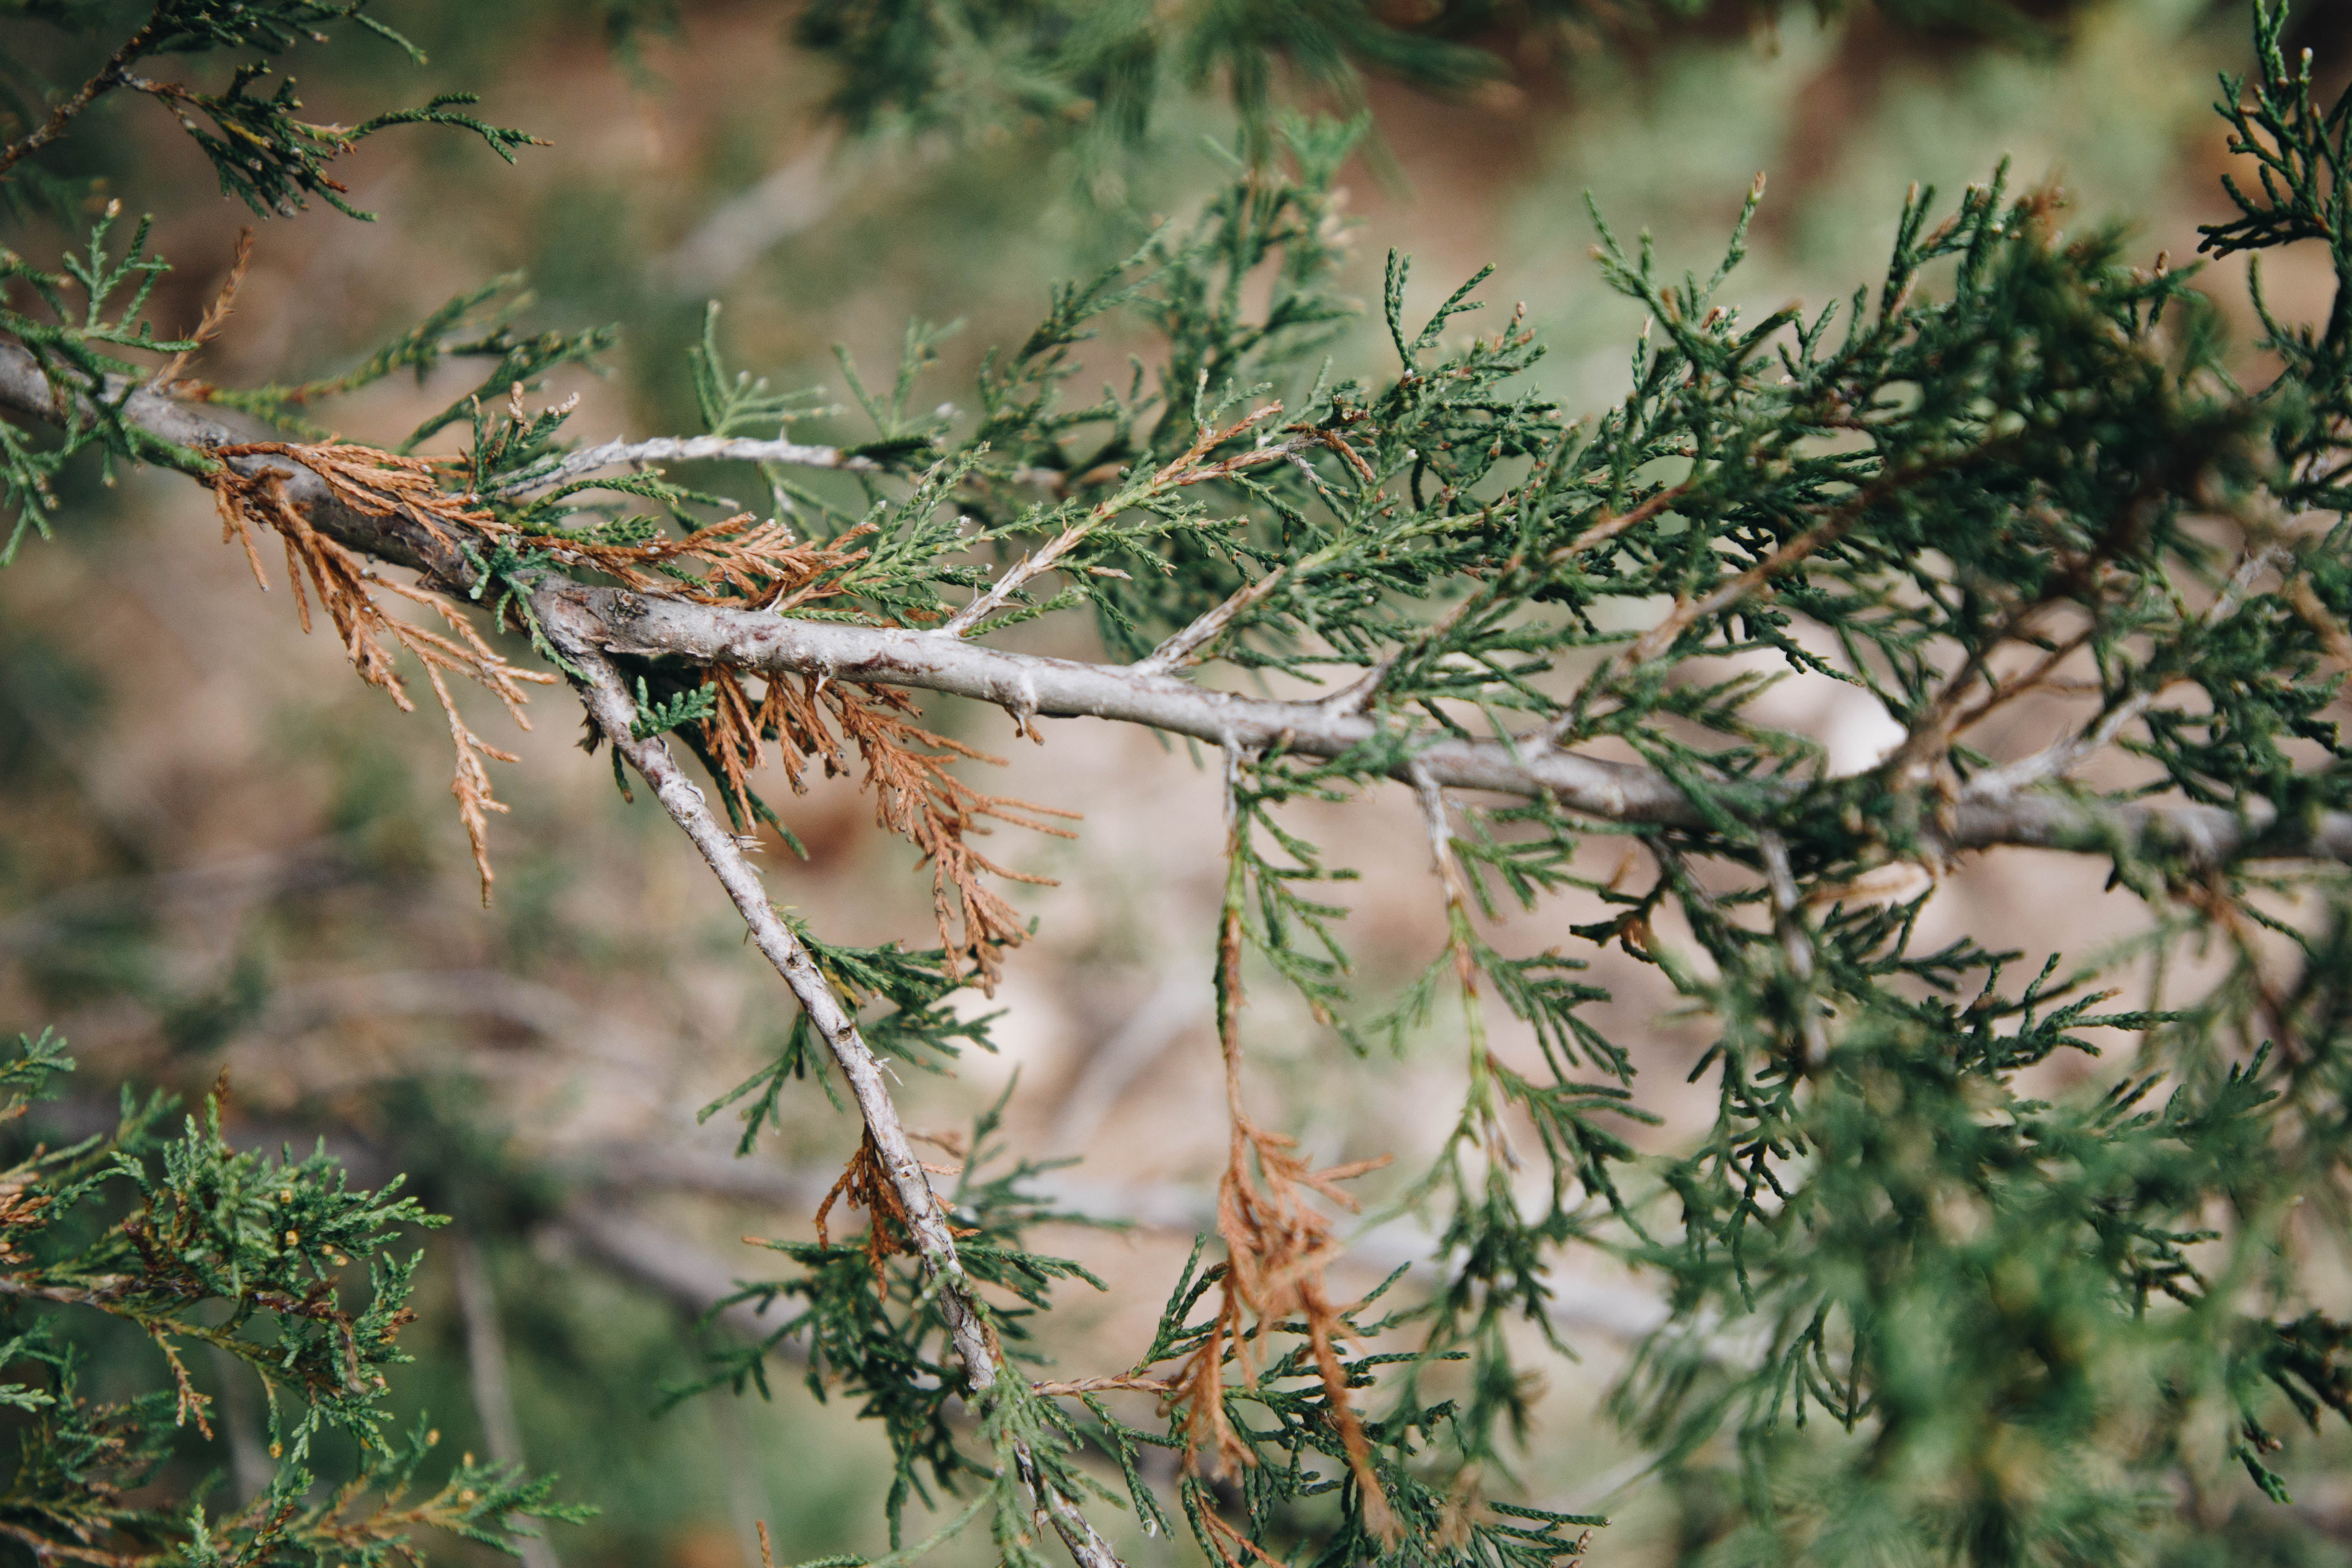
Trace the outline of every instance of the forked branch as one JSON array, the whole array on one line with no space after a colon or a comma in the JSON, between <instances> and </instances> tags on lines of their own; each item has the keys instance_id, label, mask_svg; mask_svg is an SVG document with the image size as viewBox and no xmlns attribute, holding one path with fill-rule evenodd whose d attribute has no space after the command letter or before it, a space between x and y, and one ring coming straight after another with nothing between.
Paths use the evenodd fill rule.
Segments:
<instances>
[{"instance_id":1,"label":"forked branch","mask_svg":"<svg viewBox=\"0 0 2352 1568\"><path fill-rule=\"evenodd\" d=\"M670 658L771 676L795 675L940 691L1043 718L1089 717L1138 724L1207 742L1336 758L1372 741L1381 731L1376 717L1313 701L1286 701L1213 690L1144 664L1118 666L1005 652L940 632L803 620L657 595L548 582L539 596L564 603L583 642L609 654ZM2005 845L2096 853L2180 854L2208 864L2249 856L2352 860L2352 814L2331 812L2286 822L2270 803L2250 798L2240 810L2196 804L2124 803L2014 787L2004 788L1962 788L1952 801L1923 814L1922 838L1932 851L1948 854ZM1512 741L1445 738L1423 748L1415 758L1439 786L1552 799L1577 814L1621 824L1697 827L1708 821L1682 788L1657 770L1538 748L1532 736ZM439 528L404 510L362 511L303 466L252 447L227 465L244 474L278 473L286 502L303 510L320 533L392 563L416 567L453 585L469 583L473 569ZM245 437L209 411L144 390L131 390L120 411L125 422L159 439L202 449L234 447ZM0 411L62 424L77 401L71 389L54 389L26 350L0 344ZM1789 785L1752 784L1749 808L1760 820L1787 804Z\"/></svg>"},{"instance_id":2,"label":"forked branch","mask_svg":"<svg viewBox=\"0 0 2352 1568\"><path fill-rule=\"evenodd\" d=\"M595 627L583 625L575 610L549 594L536 606L551 639L581 672L577 686L583 703L604 739L645 780L665 809L702 855L740 913L754 943L785 982L848 1081L874 1151L898 1196L898 1215L914 1242L972 1395L984 1395L998 1381L999 1368L993 1340L960 1260L949 1219L911 1146L883 1080L883 1069L807 949L778 913L740 844L713 814L701 790L688 779L659 736L635 737L636 705L613 663L595 646ZM1061 1537L1081 1568L1122 1568L1118 1559L1071 1500L1045 1480L1026 1449L1018 1449L1015 1458L1041 1516Z\"/></svg>"}]
</instances>

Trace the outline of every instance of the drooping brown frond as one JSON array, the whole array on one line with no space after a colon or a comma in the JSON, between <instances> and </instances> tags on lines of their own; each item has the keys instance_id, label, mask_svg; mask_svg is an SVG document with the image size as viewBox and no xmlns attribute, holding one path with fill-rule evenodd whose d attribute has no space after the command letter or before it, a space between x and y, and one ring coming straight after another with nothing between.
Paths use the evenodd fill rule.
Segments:
<instances>
[{"instance_id":1,"label":"drooping brown frond","mask_svg":"<svg viewBox=\"0 0 2352 1568\"><path fill-rule=\"evenodd\" d=\"M264 527L280 535L300 624L307 633L311 626L307 580L362 679L383 690L404 711L415 707L394 664L394 648L408 651L423 667L449 726L457 757L451 784L487 902L494 876L487 852L487 814L508 809L494 798L483 758L514 762L517 757L485 742L465 723L444 675L455 671L497 696L520 728L529 729L522 682L551 684L555 677L517 668L493 649L456 605L430 591L382 578L352 552L314 530L301 510L287 501L281 474L268 471L247 477L226 466L210 479L225 536L241 542L258 583L268 587L253 531ZM225 457L262 449L304 462L354 505L381 513L398 506L418 517L449 522L475 521L432 483L428 465L358 447L295 447L273 444L251 449L222 448ZM381 595L395 595L433 610L446 630L440 632L386 612ZM362 456L391 466L368 468Z\"/></svg>"},{"instance_id":2,"label":"drooping brown frond","mask_svg":"<svg viewBox=\"0 0 2352 1568\"><path fill-rule=\"evenodd\" d=\"M1038 818L1077 814L974 789L950 771L958 760L1001 762L915 723L913 700L898 689L830 683L820 676L772 679L756 705L735 672L711 667L703 676L716 700L699 738L741 822L752 819L751 780L773 740L793 790L804 789L803 765L818 760L828 776L849 772L853 748L876 800L877 824L911 842L931 868L938 931L951 969L992 990L1001 969L998 951L1022 942L1027 931L1016 910L982 879L1051 882L997 864L971 845L986 817L1066 837L1072 834ZM552 679L517 671L496 657L443 599L373 577L282 499L271 479L224 471L215 483L226 538L241 542L258 582L267 583L249 522L258 521L284 538L299 614L308 629L307 576L363 678L408 706L385 639L409 648L431 669L457 669L500 695L521 722L513 679ZM839 574L866 554L847 545L872 529L864 524L826 543L801 542L785 524L740 513L679 537L622 545L569 537L533 540L562 563L592 568L632 588L709 604L788 609L833 595ZM438 531L513 533L513 527L444 487L446 464L342 444L257 443L220 448L221 457L279 456L312 470L347 503L373 517L402 512ZM436 677L458 759L452 785L488 893L487 812L505 809L491 797L482 757L512 760L467 728ZM383 616L369 593L378 587L434 605L467 646Z\"/></svg>"},{"instance_id":3,"label":"drooping brown frond","mask_svg":"<svg viewBox=\"0 0 2352 1568\"><path fill-rule=\"evenodd\" d=\"M716 706L703 726L707 752L723 775L722 783L740 822L753 821L748 776L763 761L757 712L734 672L714 667L706 684L715 694Z\"/></svg>"},{"instance_id":4,"label":"drooping brown frond","mask_svg":"<svg viewBox=\"0 0 2352 1568\"><path fill-rule=\"evenodd\" d=\"M932 868L934 906L940 942L955 973L976 972L983 990L992 992L1001 969L997 952L1025 939L1027 929L1010 902L980 879L982 873L1036 885L1053 885L1053 879L1011 870L982 854L969 843L985 817L1068 839L1073 832L1038 819L1039 814L1075 820L1077 813L975 790L950 770L958 758L999 763L1003 761L920 727L907 717L915 707L905 692L890 688L835 688L831 690L835 720L858 750L866 770L864 784L875 794L877 824L910 841Z\"/></svg>"},{"instance_id":5,"label":"drooping brown frond","mask_svg":"<svg viewBox=\"0 0 2352 1568\"><path fill-rule=\"evenodd\" d=\"M1039 817L1077 818L1078 813L976 790L950 771L962 759L1001 764L1001 760L919 725L913 699L898 689L832 683L821 676L772 679L755 709L733 671L710 672L717 705L703 725L702 739L742 817L750 817L748 776L765 761L764 741L775 741L788 783L797 792L806 789L803 769L815 761L828 777L850 773L852 748L864 769L863 785L875 795L877 825L908 840L932 868L935 911L940 943L956 973L975 973L983 989L992 989L1001 969L998 950L1018 944L1028 933L1016 910L982 879L984 875L1049 886L1052 879L1006 868L979 852L969 841L991 819L1067 838L1076 835Z\"/></svg>"},{"instance_id":6,"label":"drooping brown frond","mask_svg":"<svg viewBox=\"0 0 2352 1568\"><path fill-rule=\"evenodd\" d=\"M1241 1083L1242 917L1238 902L1229 902L1220 931L1219 1020L1230 1131L1228 1161L1219 1185L1218 1231L1228 1255L1220 1278L1221 1303L1211 1334L1182 1363L1169 1404L1186 1412L1187 1463L1231 1478L1255 1460L1225 1413L1224 1363L1230 1358L1248 1384L1256 1378L1255 1335L1281 1319L1303 1319L1310 1350L1351 1471L1362 1491L1366 1522L1385 1540L1394 1540L1397 1524L1372 1467L1370 1444L1349 1397L1348 1371L1336 1343L1347 1328L1343 1310L1329 1298L1324 1274L1344 1249L1330 1218L1307 1200L1312 1193L1352 1213L1359 1205L1338 1184L1386 1165L1388 1156L1316 1171L1296 1152L1296 1141L1257 1126L1246 1113ZM1256 1321L1257 1331L1244 1329L1244 1309Z\"/></svg>"}]
</instances>

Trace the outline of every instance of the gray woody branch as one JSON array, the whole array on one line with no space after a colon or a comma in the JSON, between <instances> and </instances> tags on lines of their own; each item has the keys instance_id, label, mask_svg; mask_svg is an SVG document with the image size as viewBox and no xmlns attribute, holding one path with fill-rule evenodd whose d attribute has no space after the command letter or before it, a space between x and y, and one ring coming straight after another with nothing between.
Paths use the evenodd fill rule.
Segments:
<instances>
[{"instance_id":1,"label":"gray woody branch","mask_svg":"<svg viewBox=\"0 0 2352 1568\"><path fill-rule=\"evenodd\" d=\"M610 652L637 657L673 657L770 675L822 674L833 679L923 689L997 704L1022 719L1086 717L1138 724L1249 752L1276 748L1318 758L1337 758L1380 738L1380 721L1342 702L1276 700L1208 689L1145 664L1113 666L1003 651L932 632L803 621L567 583L557 591L602 627L601 646ZM2122 804L2000 788L1962 790L1947 810L1920 826L1925 839L1948 852L2007 845L2096 852L2178 850L2209 861L2246 854L2352 859L2352 815L2330 812L2307 826L2283 825L2266 801L2252 800L2240 811L2194 805ZM1573 813L1620 823L1699 828L1708 821L1681 788L1657 770L1495 740L1446 738L1427 745L1392 771L1408 783L1416 765L1441 787L1555 799ZM1790 797L1787 788L1758 784L1752 807L1759 819Z\"/></svg>"},{"instance_id":2,"label":"gray woody branch","mask_svg":"<svg viewBox=\"0 0 2352 1568\"><path fill-rule=\"evenodd\" d=\"M1000 705L1020 719L1087 717L1136 724L1249 752L1280 747L1303 755L1335 759L1378 738L1379 723L1352 702L1282 700L1211 690L1165 672L1176 661L1155 658L1123 667L1006 652L936 632L803 621L550 579L537 601L604 653L720 664L761 675L820 674L835 679L932 690ZM2245 855L2352 860L2352 814L2327 813L2310 822L2283 822L2268 802L2250 798L2238 809L2190 804L2118 803L2024 789L1997 772L1936 809L1922 809L1921 838L1948 854L2006 845L2097 853L2181 853L2213 863ZM1577 814L1622 824L1702 828L1707 820L1675 783L1654 769L1496 741L1444 738L1394 769L1402 780L1417 763L1438 786L1551 799ZM313 474L279 458L235 458L239 471L280 473L286 496L322 531L354 549L463 585L471 570L437 534L404 514L373 517L345 505ZM206 410L141 390L124 404L125 422L183 446L208 447L246 438ZM38 368L22 349L0 344L0 410L55 421L64 417ZM1760 821L1790 797L1786 786L1753 785L1750 810Z\"/></svg>"},{"instance_id":3,"label":"gray woody branch","mask_svg":"<svg viewBox=\"0 0 2352 1568\"><path fill-rule=\"evenodd\" d=\"M990 1333L961 1264L949 1221L908 1141L877 1061L806 948L778 914L740 847L718 821L659 737L635 738L636 706L604 651L608 632L572 584L549 575L532 595L532 611L581 677L573 682L596 727L641 775L712 868L745 922L754 942L786 983L847 1079L869 1135L891 1182L973 1396L995 1386L1000 1370ZM427 578L463 590L475 573L446 532L400 512L374 516L347 505L312 471L280 457L259 455L226 459L240 474L274 474L288 502L302 509L314 526L347 546L425 573ZM1058 1533L1080 1568L1125 1568L1075 1503L1043 1478L1025 1446L1015 1445L1021 1478L1036 1501L1036 1521ZM245 435L184 404L141 389L120 404L123 420L159 438L200 449L236 444ZM0 344L0 410L62 423L71 412L25 350ZM109 386L104 395L121 399L123 387Z\"/></svg>"},{"instance_id":4,"label":"gray woody branch","mask_svg":"<svg viewBox=\"0 0 2352 1568\"><path fill-rule=\"evenodd\" d=\"M872 458L845 452L835 447L744 437L706 436L688 437L658 437L638 442L620 439L565 454L560 460L531 470L498 488L502 498L548 490L607 468L633 468L656 463L712 459L736 460L856 472L878 472L882 466Z\"/></svg>"},{"instance_id":5,"label":"gray woody branch","mask_svg":"<svg viewBox=\"0 0 2352 1568\"><path fill-rule=\"evenodd\" d=\"M999 1366L992 1338L960 1262L949 1221L898 1118L878 1063L808 951L778 913L737 839L718 822L700 790L687 778L658 735L637 740L632 728L639 714L620 674L594 645L600 627L576 607L542 590L534 605L552 639L586 678L575 683L592 717L612 744L644 778L716 874L745 921L754 943L786 982L847 1079L876 1151L891 1182L972 1394L983 1394L997 1384ZM1037 1521L1056 1531L1081 1568L1123 1568L1118 1560L1073 1503L1042 1478L1026 1447L1014 1446L1022 1479L1036 1500Z\"/></svg>"}]
</instances>

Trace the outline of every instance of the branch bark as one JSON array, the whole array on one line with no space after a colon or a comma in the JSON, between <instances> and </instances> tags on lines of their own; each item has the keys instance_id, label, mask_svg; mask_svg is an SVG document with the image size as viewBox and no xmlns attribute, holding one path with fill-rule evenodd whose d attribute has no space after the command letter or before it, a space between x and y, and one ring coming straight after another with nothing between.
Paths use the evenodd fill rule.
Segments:
<instances>
[{"instance_id":1,"label":"branch bark","mask_svg":"<svg viewBox=\"0 0 2352 1568\"><path fill-rule=\"evenodd\" d=\"M689 437L658 437L633 443L624 438L569 453L550 468L499 488L501 496L523 495L553 489L604 468L654 463L716 459L765 462L852 472L877 472L883 466L871 458L845 453L835 447L742 437L707 436Z\"/></svg>"},{"instance_id":2,"label":"branch bark","mask_svg":"<svg viewBox=\"0 0 2352 1568\"><path fill-rule=\"evenodd\" d=\"M1087 717L1138 724L1216 744L1335 758L1377 739L1378 720L1315 701L1288 701L1220 691L1150 669L1012 653L924 631L802 621L568 584L560 590L599 626L605 650L634 657L677 658L770 675L818 673L838 680L902 686L965 697L1044 718ZM2118 804L2058 795L1966 787L1923 835L1949 854L2004 845L2089 852L2177 850L2213 862L2245 854L2352 859L2352 814L2327 813L2308 824L2284 824L2267 802L2249 801L2242 812L2200 805ZM1707 820L1679 786L1656 770L1571 753L1541 752L1529 737L1523 743L1450 738L1432 743L1393 772L1407 783L1415 763L1443 787L1556 800L1574 813L1613 822L1696 828ZM1760 819L1790 797L1790 790L1758 784L1751 810Z\"/></svg>"},{"instance_id":3,"label":"branch bark","mask_svg":"<svg viewBox=\"0 0 2352 1568\"><path fill-rule=\"evenodd\" d=\"M551 595L541 596L541 617L556 645L583 672L579 695L605 738L637 772L711 868L747 925L753 942L784 980L843 1072L906 1214L912 1240L937 1288L940 1309L974 1394L992 1387L997 1371L994 1347L970 1295L949 1223L899 1121L877 1061L808 951L776 910L741 847L711 811L700 789L689 781L659 736L638 740L632 731L639 713L619 673L594 644L594 629Z\"/></svg>"}]
</instances>

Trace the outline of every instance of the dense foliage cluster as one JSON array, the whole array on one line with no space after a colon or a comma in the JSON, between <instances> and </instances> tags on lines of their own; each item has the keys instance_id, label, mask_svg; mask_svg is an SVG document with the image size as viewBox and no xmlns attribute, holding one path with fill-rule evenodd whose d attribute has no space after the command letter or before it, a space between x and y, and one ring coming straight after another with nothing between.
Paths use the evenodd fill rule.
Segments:
<instances>
[{"instance_id":1,"label":"dense foliage cluster","mask_svg":"<svg viewBox=\"0 0 2352 1568\"><path fill-rule=\"evenodd\" d=\"M297 1564L329 1557L373 1567L414 1557L416 1532L431 1529L510 1551L517 1516L576 1520L580 1509L551 1502L551 1483L466 1456L425 1497L407 1497L440 1438L427 1425L396 1431L387 1406L387 1372L409 1360L397 1345L420 1253L394 1251L404 1230L439 1222L409 1198L351 1190L340 1164L321 1152L306 1158L237 1151L223 1141L217 1099L170 1136L171 1102L125 1094L115 1127L60 1148L16 1146L0 1180L0 1286L12 1304L0 1404L19 1415L0 1532L34 1559L131 1568L146 1563ZM268 1395L270 1484L244 1502L198 1499L161 1506L143 1492L184 1426L209 1433L214 1395L200 1392L186 1362L201 1346L257 1378ZM102 1315L117 1331L98 1342L116 1355L152 1357L163 1386L123 1401L90 1396L87 1353L58 1325L69 1314ZM47 1033L17 1038L0 1069L0 1116L16 1121L73 1062ZM350 1438L359 1458L351 1474L320 1488L314 1448L333 1434ZM365 1268L360 1303L345 1304L352 1272Z\"/></svg>"},{"instance_id":2,"label":"dense foliage cluster","mask_svg":"<svg viewBox=\"0 0 2352 1568\"><path fill-rule=\"evenodd\" d=\"M1483 273L1420 321L1390 257L1379 307L1393 368L1347 377L1328 353L1355 318L1335 196L1364 121L1254 119L1229 184L1101 276L1054 289L1045 321L988 364L967 411L924 388L936 338L910 328L888 389L849 392L873 437L855 447L794 445L806 402L730 370L713 312L692 366L704 430L606 448L574 446L564 405L532 409L597 331L524 336L473 292L331 382L236 391L185 376L204 333L159 338L142 310L162 263L111 215L55 274L5 256L0 427L12 550L56 510L48 479L84 451L194 476L213 490L227 537L282 541L363 678L403 702L405 651L447 710L456 795L489 879L488 756L446 679L465 676L520 710L521 679L563 680L719 876L804 1011L774 1061L706 1114L740 1107L747 1152L812 1077L865 1122L791 1274L736 1298L772 1330L719 1355L708 1386L765 1389L772 1358L854 1397L894 1452L888 1559L986 1518L1001 1559L1030 1568L1056 1533L1087 1568L1115 1561L1093 1523L1110 1505L1173 1534L1178 1514L1208 1560L1542 1568L1584 1551L1586 1518L1506 1496L1550 1317L1553 1271L1592 1248L1659 1281L1669 1310L1612 1408L1685 1499L1689 1559L1715 1563L2195 1562L2261 1533L2251 1510L2288 1500L2267 1459L2294 1423L2352 1414L2352 1331L2313 1283L2342 1264L2352 911L2352 769L2331 714L2352 663L2352 93L2326 107L2281 45L2283 14L2260 7L2252 82L2224 84L2233 145L2260 171L2207 236L2218 254L2307 243L2327 248L2338 283L2324 325L2263 320L2278 374L2243 387L2192 269L2127 258L2127 237L2066 230L2054 191L2018 193L2004 170L1954 200L1907 203L1885 275L1848 298L1752 319L1727 301L1760 182L1718 267L1675 276L1595 214L1607 283L1647 310L1629 393L1604 415L1576 419L1530 388L1541 346L1517 316L1465 335ZM936 1193L908 1150L877 1058L935 1067L989 1033L950 1001L992 984L1028 925L1002 887L1015 873L971 841L987 821L1067 832L1039 805L983 793L963 776L979 753L924 726L914 689L1003 707L1041 741L1038 721L1075 713L1129 719L1202 743L1224 781L1229 859L1213 964L1230 1125L1216 1234L1174 1283L1152 1341L1118 1370L1046 1380L1052 1294L1079 1266L1030 1250L1024 1233L1057 1215L1004 1156L993 1111ZM71 1360L10 1329L26 1414L2 1532L119 1563L332 1554L374 1563L417 1524L494 1541L498 1520L549 1512L545 1484L461 1465L430 1504L363 1501L397 1493L430 1436L396 1442L377 1401L411 1267L384 1251L415 1206L348 1192L324 1160L270 1163L222 1144L215 1121L164 1145L132 1106L110 1140L26 1156L0 1289L243 1358L289 1404L272 1424L286 1469L231 1522L129 1506L170 1420L203 1420L181 1373L176 1394L100 1410L77 1395ZM1328 1280L1348 1185L1375 1163L1319 1170L1252 1119L1244 1009L1252 986L1286 984L1338 1047L1373 1057L1425 1032L1458 1037L1459 1106L1436 1161L1397 1200L1442 1235L1440 1275L1339 1300ZM878 823L918 850L934 879L937 946L856 948L776 911L740 854L772 823L789 844L791 810L761 792L814 769L862 776ZM383 118L352 130L304 126L288 96L149 84L130 67L151 53L282 47L356 7L272 3L163 5L98 79L196 108L254 151L193 131L234 195L274 210L334 197L320 161ZM1888 876L2007 844L2095 857L2148 910L2145 931L2111 951L2052 957L2032 973L1989 932L1931 947L1918 938L1928 893ZM1402 987L1366 983L1346 951L1345 869L1300 836L1297 806L1408 791L1423 816L1448 935ZM952 85L928 54L941 26L1145 68L1160 14L1088 35L1053 7L811 7L801 26L840 52L852 118L930 106ZM1626 1124L1646 1116L1632 1043L1599 1022L1585 958L1612 948L1653 969L1707 1034L1713 1123L1692 1148L1642 1153ZM403 440L331 442L308 411L367 382L457 355L488 374ZM1307 66L1377 62L1394 31L1354 6L1218 8L1237 30L1182 46L1205 72L1294 24ZM1766 693L1780 679L1839 682L1893 719L1891 754L1835 773L1818 738L1774 723ZM982 640L1054 615L1088 617L1107 659L1090 667L999 651ZM1496 946L1488 916L1573 904L1599 914L1531 956ZM1090 402L1070 397L1086 345L1110 324L1155 346ZM1979 749L1987 721L2032 701L2065 716L2063 733L2022 755ZM310 1437L346 1429L370 1457L347 1489L310 1501ZM67 1229L63 1217L128 1181L141 1206L111 1228ZM655 466L708 461L757 511ZM899 1539L908 1502L954 1507L939 1536ZM372 1264L370 1303L339 1306L340 1270ZM1507 1013L1532 1032L1535 1058L1490 1045ZM26 1041L11 1085L62 1064ZM2110 1053L2074 1088L2047 1065ZM835 1240L835 1206L863 1208L864 1233ZM436 432L464 434L454 455L418 455Z\"/></svg>"}]
</instances>

